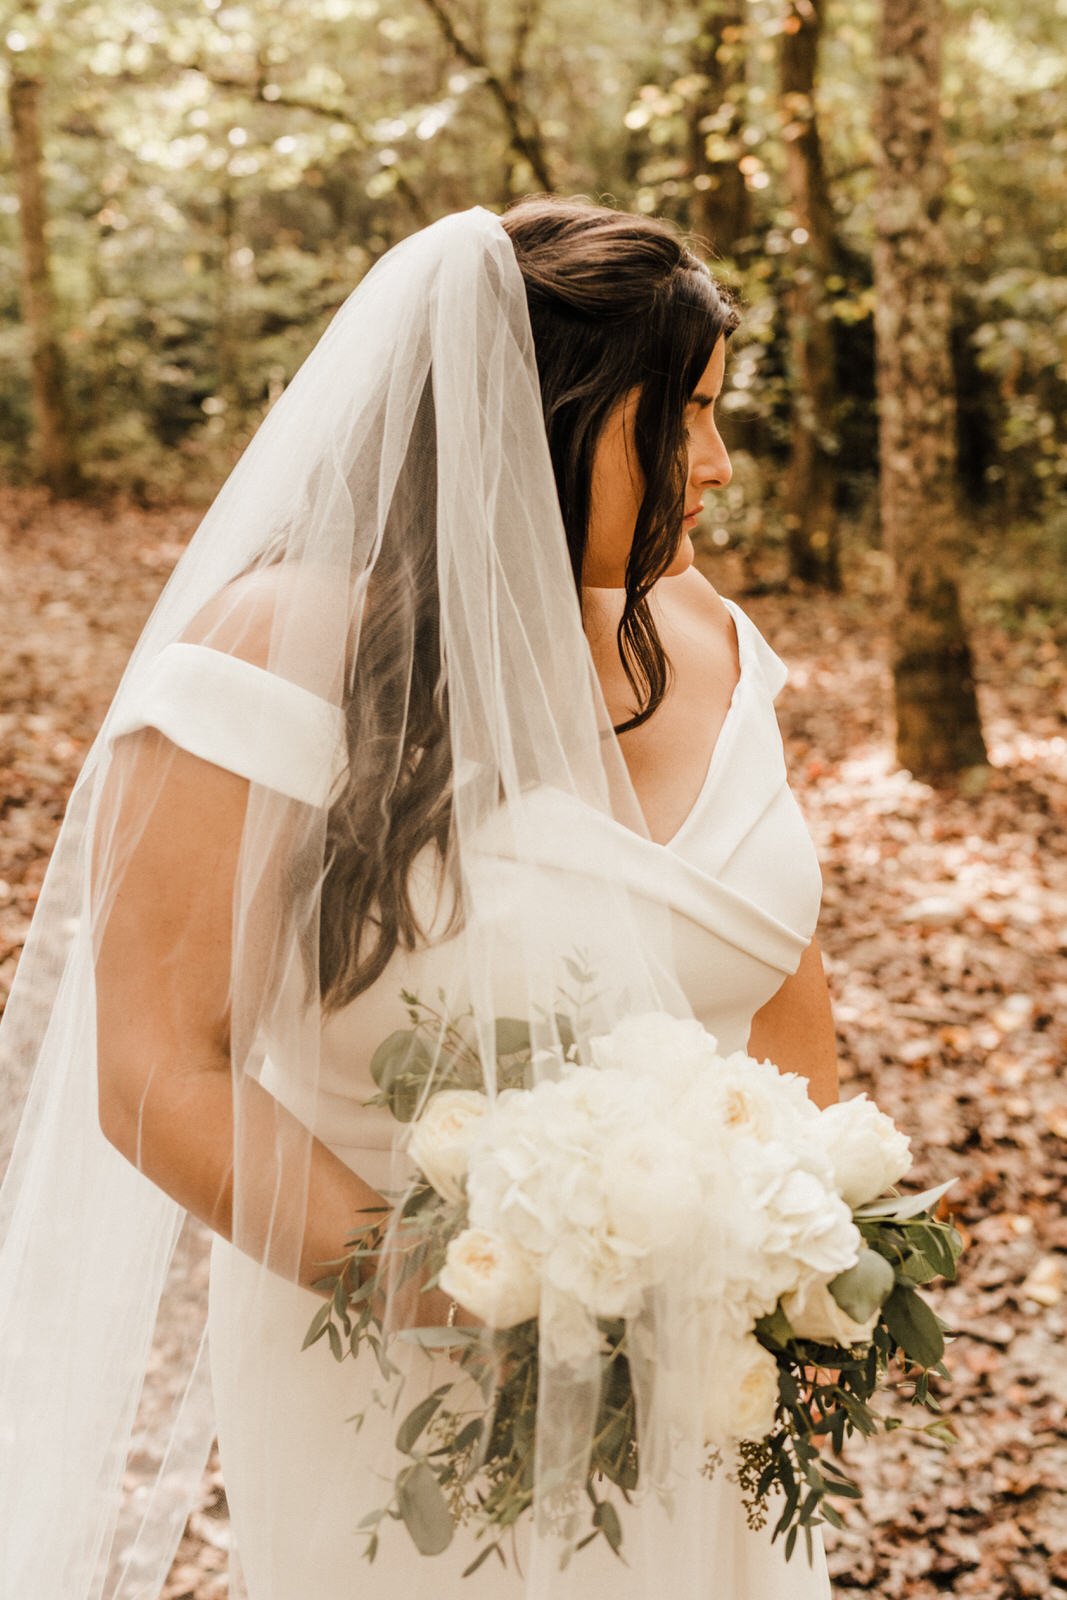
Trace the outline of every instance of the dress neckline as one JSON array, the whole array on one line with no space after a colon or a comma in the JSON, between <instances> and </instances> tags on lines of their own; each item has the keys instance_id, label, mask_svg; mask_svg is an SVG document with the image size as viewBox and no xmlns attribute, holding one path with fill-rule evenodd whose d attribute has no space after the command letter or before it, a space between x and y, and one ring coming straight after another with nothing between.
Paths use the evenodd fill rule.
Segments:
<instances>
[{"instance_id":1,"label":"dress neckline","mask_svg":"<svg viewBox=\"0 0 1067 1600\"><path fill-rule=\"evenodd\" d=\"M680 825L666 841L647 840L657 849L671 851L677 845L701 812L719 766L719 757L727 734L731 733L743 692L747 688L749 673L748 641L740 619L744 614L734 601L720 594L733 622L739 665L739 671L724 718L712 749L702 782L692 805Z\"/></svg>"}]
</instances>

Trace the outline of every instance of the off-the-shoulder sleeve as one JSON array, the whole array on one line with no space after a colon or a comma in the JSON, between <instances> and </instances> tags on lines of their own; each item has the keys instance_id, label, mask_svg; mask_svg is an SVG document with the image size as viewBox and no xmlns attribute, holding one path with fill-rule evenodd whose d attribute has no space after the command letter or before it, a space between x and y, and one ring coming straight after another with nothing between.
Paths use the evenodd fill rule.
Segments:
<instances>
[{"instance_id":1,"label":"off-the-shoulder sleeve","mask_svg":"<svg viewBox=\"0 0 1067 1600\"><path fill-rule=\"evenodd\" d=\"M347 760L343 710L287 679L236 656L199 644L176 640L166 645L151 663L136 690L119 706L107 732L110 739L144 726L153 726L190 753L295 799L320 806L325 803Z\"/></svg>"},{"instance_id":2,"label":"off-the-shoulder sleeve","mask_svg":"<svg viewBox=\"0 0 1067 1600\"><path fill-rule=\"evenodd\" d=\"M786 663L769 644L753 620L736 601L723 597L734 615L739 630L743 631L744 641L738 640L749 645L759 674L772 699L776 699L789 676L789 669Z\"/></svg>"},{"instance_id":3,"label":"off-the-shoulder sleeve","mask_svg":"<svg viewBox=\"0 0 1067 1600\"><path fill-rule=\"evenodd\" d=\"M789 676L789 669L785 661L777 654L753 623L753 634L757 656L763 677L766 683L772 699L776 699Z\"/></svg>"}]
</instances>

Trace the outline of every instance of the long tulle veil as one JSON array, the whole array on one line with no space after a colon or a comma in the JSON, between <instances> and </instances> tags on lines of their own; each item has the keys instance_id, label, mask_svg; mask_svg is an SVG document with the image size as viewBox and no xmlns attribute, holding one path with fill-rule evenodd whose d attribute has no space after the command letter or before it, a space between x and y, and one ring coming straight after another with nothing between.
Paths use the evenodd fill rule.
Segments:
<instances>
[{"instance_id":1,"label":"long tulle veil","mask_svg":"<svg viewBox=\"0 0 1067 1600\"><path fill-rule=\"evenodd\" d=\"M116 976L112 950L162 949L163 957L122 978L156 1018L143 1093L178 1052L199 1049L176 975L203 957L203 899L221 880L231 908L229 948L216 952L225 1007L214 1020L229 1057L234 1129L231 1184L234 1244L266 1273L297 1281L319 1094L324 975L323 902L342 844L390 848L410 819L399 813L427 673L446 724L442 879L457 908L446 1010L469 1010L488 1093L494 1092L498 1016L524 1019L538 1051L559 1046L557 1012L575 948L597 976L581 1024L587 1038L632 1009L691 1014L676 974L667 914L609 875L583 881L580 917L569 913L566 875L544 858L544 829L581 812L648 837L584 636L549 452L523 278L500 218L477 206L434 223L388 251L356 288L265 420L202 521L148 619L72 792L0 1030L0 1074L28 1087L0 1198L0 1592L14 1600L145 1600L159 1593L197 1489L214 1429L204 1322L204 1227L103 1136L98 1099L98 1004ZM697 1486L702 1447L674 1400L700 1381L701 1355L682 1273L654 1293L633 1323L640 1448L646 1482L674 1487L671 1548L629 1551L652 1591L692 1582L709 1558ZM581 1553L559 1570L568 1535L558 1507L581 1497L597 1402L595 1376L544 1356L539 1394L534 1533L525 1585L531 1600L582 1593ZM221 728L202 671L221 657L248 716ZM371 837L344 835L365 765L383 775ZM203 754L169 739L163 707L184 696L205 729ZM306 734L254 769L247 752L270 744L272 707L290 708ZM156 894L135 893L148 845L168 847ZM278 1082L267 1164L253 1133L269 1081ZM576 1313L573 1304L545 1298L540 1333ZM394 1125L396 1188L406 1173L403 1125ZM353 1593L374 1582L373 1569L353 1560Z\"/></svg>"}]
</instances>

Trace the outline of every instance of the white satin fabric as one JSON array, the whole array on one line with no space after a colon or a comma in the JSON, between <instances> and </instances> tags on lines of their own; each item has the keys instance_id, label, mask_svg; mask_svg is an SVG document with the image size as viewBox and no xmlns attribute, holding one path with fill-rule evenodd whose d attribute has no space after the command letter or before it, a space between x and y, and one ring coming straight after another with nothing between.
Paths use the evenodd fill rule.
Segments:
<instances>
[{"instance_id":1,"label":"white satin fabric","mask_svg":"<svg viewBox=\"0 0 1067 1600\"><path fill-rule=\"evenodd\" d=\"M360 1519L390 1498L392 1478L403 1462L392 1444L400 1419L431 1389L458 1376L454 1363L396 1343L391 1353L407 1374L399 1394L387 1387L369 1350L338 1365L323 1342L301 1353L302 1338L321 1299L257 1268L221 1238L213 1244L208 1328L218 1436L236 1551L233 1592L257 1600L349 1600L353 1593L400 1600L521 1600L524 1539L518 1535L506 1571L493 1556L470 1578L459 1576L482 1547L464 1527L443 1555L420 1558L401 1523L386 1519L375 1563L364 1561ZM669 905L674 959L695 1015L716 1035L722 1052L746 1048L752 1017L796 968L818 922L822 880L814 846L788 782L774 703L788 669L737 603L726 600L737 630L740 675L699 796L674 838L659 845L547 788L531 798L538 845L535 881L486 828L479 857L501 933L495 948L507 982L509 906L535 901L546 939L582 946L582 879L602 875L623 880L650 903ZM320 799L344 758L339 709L267 672L202 646L175 642L161 651L157 670L123 727L151 724L199 756L298 798ZM456 939L396 955L373 987L324 1025L317 1091L301 1080L300 1063L268 1055L263 1083L365 1180L381 1189L389 1184L390 1114L360 1103L375 1092L368 1061L387 1033L409 1025L401 988L432 1001L458 956ZM750 1531L738 1492L721 1471L705 1484L707 1581L684 1600L826 1600L830 1589L819 1530L809 1567L802 1537L787 1564L781 1539L770 1542L775 1506L763 1531ZM579 1553L587 1600L646 1600L601 1537ZM626 1506L614 1491L628 1546L671 1541L671 1522L657 1505ZM414 884L433 920L434 880L430 859L416 861ZM371 1404L374 1390L395 1406ZM347 1419L366 1409L361 1428Z\"/></svg>"}]
</instances>

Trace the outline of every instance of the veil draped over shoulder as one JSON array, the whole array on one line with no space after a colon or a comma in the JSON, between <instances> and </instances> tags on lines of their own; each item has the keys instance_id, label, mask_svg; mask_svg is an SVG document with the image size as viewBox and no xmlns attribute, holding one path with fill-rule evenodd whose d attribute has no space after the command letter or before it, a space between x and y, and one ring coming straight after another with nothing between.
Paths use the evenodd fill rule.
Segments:
<instances>
[{"instance_id":1,"label":"veil draped over shoulder","mask_svg":"<svg viewBox=\"0 0 1067 1600\"><path fill-rule=\"evenodd\" d=\"M196 1493L214 1430L204 1331L202 1223L147 1175L168 1158L154 1095L180 1117L182 1075L226 1059L233 1131L229 1193L219 1197L235 1245L265 1273L300 1281L319 1098L321 1033L336 1006L376 981L389 948L408 945L411 918L390 886L389 863L433 864L451 960L443 1010L468 1014L489 1095L494 1091L499 1016L525 1021L535 1051L559 1049L558 1010L576 951L596 977L579 1044L633 1010L692 1015L674 967L667 913L606 876L583 885L581 926L567 922L566 896L537 855L545 795L648 837L585 639L547 442L523 278L501 220L477 206L434 223L388 251L351 294L254 437L192 538L146 624L72 792L0 1032L0 1069L29 1085L0 1201L0 1590L21 1600L144 1600L159 1593ZM671 1550L628 1552L647 1565L649 1593L692 1576L705 1553L695 1486L702 1442L681 1429L669 1394L698 1387L701 1361L682 1273L655 1290L636 1319L648 1360L634 1364L641 1460L649 1478L676 1485ZM569 1490L581 1498L598 1397L589 1373L552 1358L545 1334L574 1307L544 1299L533 1534L525 1585L530 1600L581 1592L581 1553L559 1570L565 1536L550 1509ZM98 1051L126 1093L129 1159L102 1130ZM385 1118L398 1194L403 1194L408 1125ZM167 710L182 704L199 730L197 749L168 737ZM224 716L211 694L222 673L229 685ZM375 1579L353 1562L353 1592Z\"/></svg>"}]
</instances>

